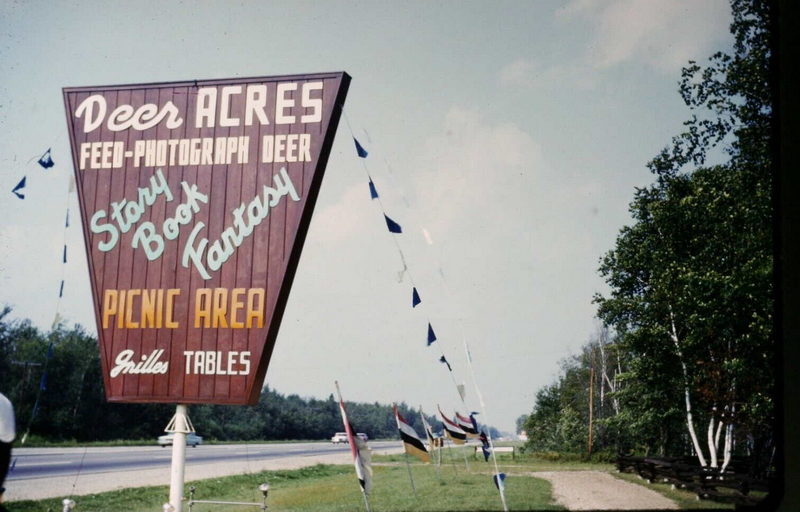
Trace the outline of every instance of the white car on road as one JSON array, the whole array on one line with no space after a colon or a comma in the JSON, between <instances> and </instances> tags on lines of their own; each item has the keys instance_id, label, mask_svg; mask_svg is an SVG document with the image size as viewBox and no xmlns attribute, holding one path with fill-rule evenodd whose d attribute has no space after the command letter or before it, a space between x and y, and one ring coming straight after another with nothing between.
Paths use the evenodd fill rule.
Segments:
<instances>
[{"instance_id":1,"label":"white car on road","mask_svg":"<svg viewBox=\"0 0 800 512\"><path fill-rule=\"evenodd\" d=\"M331 442L335 444L344 443L348 443L348 438L346 432L338 432L331 438ZM364 441L368 441L368 436L364 433L357 433L356 435Z\"/></svg>"},{"instance_id":2,"label":"white car on road","mask_svg":"<svg viewBox=\"0 0 800 512\"><path fill-rule=\"evenodd\" d=\"M194 433L187 433L186 436L186 445L194 447L203 443L203 438L199 436ZM158 437L157 443L162 447L171 446L173 443L174 433L169 433Z\"/></svg>"}]
</instances>

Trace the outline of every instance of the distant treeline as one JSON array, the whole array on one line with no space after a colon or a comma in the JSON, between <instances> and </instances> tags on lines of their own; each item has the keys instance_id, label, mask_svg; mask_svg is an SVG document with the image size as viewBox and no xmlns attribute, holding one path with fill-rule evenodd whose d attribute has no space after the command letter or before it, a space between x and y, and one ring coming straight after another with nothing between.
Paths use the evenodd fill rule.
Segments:
<instances>
[{"instance_id":1,"label":"distant treeline","mask_svg":"<svg viewBox=\"0 0 800 512\"><path fill-rule=\"evenodd\" d=\"M17 418L18 440L30 426L30 434L49 440L102 441L120 439L149 439L160 435L174 412L173 404L126 404L110 403L105 400L97 340L78 326L68 330L60 325L45 334L31 325L30 321L8 320L10 308L0 309L0 391L13 402ZM328 439L343 428L337 401L332 394L326 399L304 398L297 395L284 395L265 386L258 404L253 406L191 405L189 415L198 433L207 439L226 440L313 440ZM397 429L391 404L346 402L349 418L355 429L373 438L398 438ZM420 435L424 434L419 414L401 402L398 406L401 413ZM436 430L441 430L441 423L433 416L425 417ZM492 428L492 435L497 436L498 432Z\"/></svg>"}]
</instances>

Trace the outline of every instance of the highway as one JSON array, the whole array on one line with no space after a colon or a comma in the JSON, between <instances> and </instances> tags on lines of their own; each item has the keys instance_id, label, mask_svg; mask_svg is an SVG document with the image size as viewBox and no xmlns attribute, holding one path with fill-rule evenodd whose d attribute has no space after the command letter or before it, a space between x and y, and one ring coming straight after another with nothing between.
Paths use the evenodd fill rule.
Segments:
<instances>
[{"instance_id":1,"label":"highway","mask_svg":"<svg viewBox=\"0 0 800 512\"><path fill-rule=\"evenodd\" d=\"M84 494L128 487L168 484L172 448L154 446L67 448L18 448L12 452L13 469L6 480L7 493L6 498L10 501L18 499L38 499L49 497ZM351 460L348 444L333 444L329 442L299 442L295 443L203 445L186 448L186 480L208 478L229 474L255 472L265 469L293 468L318 463L346 463ZM400 441L372 441L368 444L373 452L402 451Z\"/></svg>"}]
</instances>

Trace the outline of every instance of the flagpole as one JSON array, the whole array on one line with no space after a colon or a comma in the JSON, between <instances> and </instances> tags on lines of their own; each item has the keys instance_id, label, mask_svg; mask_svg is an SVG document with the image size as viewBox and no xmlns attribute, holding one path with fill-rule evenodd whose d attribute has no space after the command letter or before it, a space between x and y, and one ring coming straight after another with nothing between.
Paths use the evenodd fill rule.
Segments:
<instances>
[{"instance_id":1,"label":"flagpole","mask_svg":"<svg viewBox=\"0 0 800 512\"><path fill-rule=\"evenodd\" d=\"M371 512L371 508L369 502L367 493L365 489L360 484L359 487L361 489L365 504L366 512ZM343 410L343 406L344 402L342 396L338 382L338 380L335 380L335 385L342 409ZM351 446L351 450L353 449ZM350 420L345 420L348 421Z\"/></svg>"},{"instance_id":2,"label":"flagpole","mask_svg":"<svg viewBox=\"0 0 800 512\"><path fill-rule=\"evenodd\" d=\"M462 453L464 458L466 471L469 472L470 470L466 454L466 450L462 450ZM458 412L454 411L455 417L457 421L458 419ZM467 436L465 440L465 444L466 444L469 437ZM464 405L466 406L465 402ZM463 404L463 399L462 402Z\"/></svg>"},{"instance_id":3,"label":"flagpole","mask_svg":"<svg viewBox=\"0 0 800 512\"><path fill-rule=\"evenodd\" d=\"M462 323L461 327L462 335L462 340L475 391L478 396L479 401L484 418L487 418L485 402L484 401L476 380L474 368L472 362L471 354L468 347L464 333ZM497 485L504 511L504 512L508 512L508 506L506 500L504 489L504 483L500 481L500 473L495 452L494 450L493 439L490 429L487 428L487 437L490 448L496 475L499 483Z\"/></svg>"},{"instance_id":4,"label":"flagpole","mask_svg":"<svg viewBox=\"0 0 800 512\"><path fill-rule=\"evenodd\" d=\"M408 457L408 453L404 453L405 457L405 460L412 488L413 494L414 492L415 499L418 497L413 478L409 460Z\"/></svg>"}]
</instances>

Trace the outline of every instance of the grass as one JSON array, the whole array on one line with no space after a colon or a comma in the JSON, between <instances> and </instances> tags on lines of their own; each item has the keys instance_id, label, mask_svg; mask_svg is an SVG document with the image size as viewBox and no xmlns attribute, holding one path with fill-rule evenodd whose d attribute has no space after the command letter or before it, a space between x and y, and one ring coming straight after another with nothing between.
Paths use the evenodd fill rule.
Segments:
<instances>
[{"instance_id":1,"label":"grass","mask_svg":"<svg viewBox=\"0 0 800 512\"><path fill-rule=\"evenodd\" d=\"M647 483L647 481L632 473L621 473L611 472L612 475L620 479L649 488L676 502L681 509L723 509L732 510L735 508L733 504L716 502L708 499L703 500L699 500L696 494L682 489L673 489L671 484L667 483Z\"/></svg>"},{"instance_id":2,"label":"grass","mask_svg":"<svg viewBox=\"0 0 800 512\"><path fill-rule=\"evenodd\" d=\"M497 453L496 456L500 472L527 471L549 471L584 470L613 471L616 467L610 463L590 461L578 456L574 457L568 456L555 457L551 454L529 453L522 453L518 451L514 454L508 453ZM442 457L442 463L458 463L463 467L465 455L470 467L493 468L493 459L490 458L487 465L480 451L476 453L473 447L461 447L455 448L451 447L444 450ZM402 453L394 455L373 455L373 462L396 463L405 463L405 457ZM411 457L409 460L414 461Z\"/></svg>"},{"instance_id":3,"label":"grass","mask_svg":"<svg viewBox=\"0 0 800 512\"><path fill-rule=\"evenodd\" d=\"M485 510L503 510L499 495L490 478L495 469L491 459L487 464L480 455L476 458L473 448L457 448L444 450L442 465L424 464L409 456L409 461L416 488L416 497L411 489L405 455L373 455L373 487L370 497L372 509L381 512L408 511ZM364 501L351 464L345 465L319 465L296 470L272 471L210 479L186 483L187 497L189 486L196 486L195 499L262 503L262 498L257 486L266 481L271 485L268 503L270 510L309 512L364 511ZM512 458L511 454L497 454L499 471L506 473L506 497L510 510L564 510L553 502L551 486L548 481L530 476L530 472L541 471L593 470L604 471L623 480L649 488L676 502L681 509L733 509L733 505L697 499L695 494L660 483L649 484L632 474L615 472L612 464L592 462L569 457L558 459L549 454L517 454ZM76 497L77 507L81 512L159 512L169 493L167 485L122 490ZM9 512L61 512L61 497L43 500L5 503ZM253 507L195 504L192 512L242 512L259 510ZM465 454L469 468L464 464Z\"/></svg>"},{"instance_id":4,"label":"grass","mask_svg":"<svg viewBox=\"0 0 800 512\"><path fill-rule=\"evenodd\" d=\"M309 468L287 471L269 471L253 474L210 479L186 484L187 493L190 485L196 486L195 499L202 500L261 502L261 494L256 490L259 484L266 481L270 484L269 509L310 512L364 510L364 503L352 465L335 466L318 465ZM462 465L443 465L439 470L433 465L412 464L412 469L417 495L413 493L405 464L382 465L376 462L373 466L373 487L369 502L374 510L391 511L502 510L499 494L493 484L487 467L471 464L469 473ZM74 498L80 512L151 512L159 510L168 497L168 487L160 486L116 491ZM510 472L506 482L506 496L510 510L564 510L552 502L550 485L547 481ZM5 503L10 512L60 512L62 497L43 500ZM193 512L217 512L258 510L257 507L238 507L203 504L195 504Z\"/></svg>"}]
</instances>

